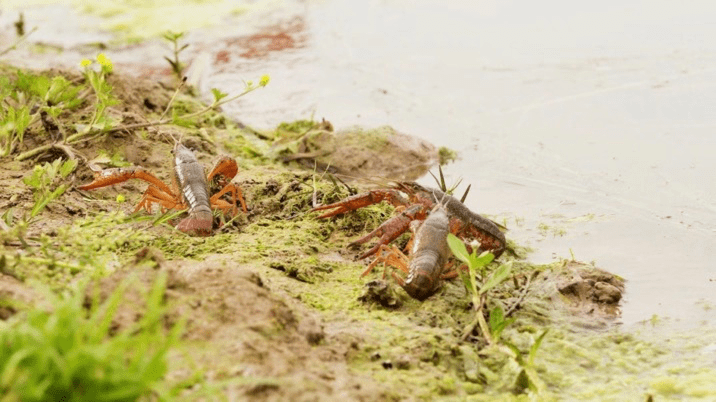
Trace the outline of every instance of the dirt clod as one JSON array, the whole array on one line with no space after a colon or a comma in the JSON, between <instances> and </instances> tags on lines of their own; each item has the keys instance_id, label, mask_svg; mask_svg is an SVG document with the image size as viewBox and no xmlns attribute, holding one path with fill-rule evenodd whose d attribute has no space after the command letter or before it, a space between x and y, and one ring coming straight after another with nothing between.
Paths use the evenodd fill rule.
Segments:
<instances>
[{"instance_id":1,"label":"dirt clod","mask_svg":"<svg viewBox=\"0 0 716 402\"><path fill-rule=\"evenodd\" d=\"M366 303L378 303L382 306L387 308L396 309L402 305L403 301L401 297L399 296L395 287L391 282L384 280L374 280L365 284L362 294L359 296L358 300Z\"/></svg>"},{"instance_id":2,"label":"dirt clod","mask_svg":"<svg viewBox=\"0 0 716 402\"><path fill-rule=\"evenodd\" d=\"M410 356L406 355L400 355L396 360L395 365L397 369L402 370L408 370L411 368L412 364L412 360Z\"/></svg>"}]
</instances>

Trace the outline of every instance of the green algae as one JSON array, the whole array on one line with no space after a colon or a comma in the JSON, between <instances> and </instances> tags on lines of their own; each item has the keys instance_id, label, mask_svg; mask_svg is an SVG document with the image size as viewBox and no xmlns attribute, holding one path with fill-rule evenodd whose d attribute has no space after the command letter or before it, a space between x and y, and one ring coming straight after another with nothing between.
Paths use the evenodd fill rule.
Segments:
<instances>
[{"instance_id":1,"label":"green algae","mask_svg":"<svg viewBox=\"0 0 716 402\"><path fill-rule=\"evenodd\" d=\"M277 129L261 134L272 142L268 155L270 158L297 166L338 175L344 178L368 178L374 182L386 182L390 179L399 181L414 180L424 175L430 167L434 165L438 158L438 151L433 145L426 142L399 132L389 126L366 128L355 126L335 131L329 121L316 122L304 120L295 123L282 123Z\"/></svg>"},{"instance_id":2,"label":"green algae","mask_svg":"<svg viewBox=\"0 0 716 402\"><path fill-rule=\"evenodd\" d=\"M55 289L63 288L76 278L78 274L91 277L104 276L122 264L128 255L145 245L153 237L145 230L137 230L136 223L139 219L128 217L120 212L105 214L98 214L94 217L75 220L72 224L58 227L55 231L42 234L34 241L38 244L34 247L27 247L21 252L3 248L2 272L24 280L39 280ZM1 232L5 242L24 237L21 232Z\"/></svg>"},{"instance_id":3,"label":"green algae","mask_svg":"<svg viewBox=\"0 0 716 402\"><path fill-rule=\"evenodd\" d=\"M550 342L549 338L544 346L543 363L547 381L553 387L552 394L571 400L620 400L629 395L645 399L648 394L663 396L669 401L671 396L681 400L698 400L688 398L700 398L713 399L716 395L716 388L711 380L716 373L708 362L708 357L698 352L688 352L684 342L674 342L672 336L689 332L663 328L657 331L662 333L653 339L643 340L653 337L642 332L625 336L617 328L605 334L569 332L566 328L555 332ZM714 336L701 336L702 348L713 342ZM685 360L687 355L692 364L685 366L677 362ZM681 357L676 362L674 355Z\"/></svg>"}]
</instances>

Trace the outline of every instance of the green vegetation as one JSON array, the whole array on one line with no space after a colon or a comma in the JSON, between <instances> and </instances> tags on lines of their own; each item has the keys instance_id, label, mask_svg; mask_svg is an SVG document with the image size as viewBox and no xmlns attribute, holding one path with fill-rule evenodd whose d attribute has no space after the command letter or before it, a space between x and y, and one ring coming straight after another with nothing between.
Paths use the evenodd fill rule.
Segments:
<instances>
[{"instance_id":1,"label":"green vegetation","mask_svg":"<svg viewBox=\"0 0 716 402\"><path fill-rule=\"evenodd\" d=\"M438 161L439 165L446 165L455 161L458 156L457 152L446 147L440 147L438 151L438 157L439 157Z\"/></svg>"},{"instance_id":2,"label":"green vegetation","mask_svg":"<svg viewBox=\"0 0 716 402\"><path fill-rule=\"evenodd\" d=\"M166 356L169 348L177 342L183 326L179 323L167 332L163 327L164 309L162 299L166 285L166 275L161 275L146 296L146 305L141 319L118 332L113 329L112 324L130 282L123 283L101 304L97 293L93 298L89 312L84 308L85 298L84 286L74 291L57 295L49 291L43 292L53 311L35 308L17 315L7 322L0 321L0 391L3 400L39 401L54 400L79 401L133 401L142 396L154 395L162 398L169 395L161 382L167 370Z\"/></svg>"},{"instance_id":3,"label":"green vegetation","mask_svg":"<svg viewBox=\"0 0 716 402\"><path fill-rule=\"evenodd\" d=\"M502 264L488 275L485 267L495 258L490 252L485 252L478 256L476 250L469 254L464 243L453 234L449 234L447 239L449 247L457 259L467 264L468 274L459 269L458 271L466 288L471 295L475 318L466 328L463 334L465 340L478 324L485 339L489 345L499 339L499 335L508 323L504 318L504 314L499 306L491 313L490 328L484 318L484 309L486 305L488 291L505 281L511 274L512 263Z\"/></svg>"},{"instance_id":4,"label":"green vegetation","mask_svg":"<svg viewBox=\"0 0 716 402\"><path fill-rule=\"evenodd\" d=\"M500 304L496 304L489 313L489 325L485 318L485 311L488 304L488 293L509 278L512 274L512 261L501 265L488 274L486 267L495 257L487 251L478 256L476 250L469 254L464 243L453 234L449 234L447 240L450 248L456 258L467 265L468 273L458 270L466 289L471 296L475 317L467 326L463 332L462 339L466 340L478 325L481 333L488 345L505 344L512 353L512 356L521 369L515 381L515 389L521 392L527 390L538 393L545 387L535 371L534 360L537 352L548 330L544 330L530 347L528 358L525 359L517 346L501 337L504 330L511 324L515 322L516 318L508 318Z\"/></svg>"},{"instance_id":5,"label":"green vegetation","mask_svg":"<svg viewBox=\"0 0 716 402\"><path fill-rule=\"evenodd\" d=\"M176 33L171 31L168 31L162 35L163 38L172 44L173 52L173 60L165 56L164 58L170 65L177 79L181 81L183 78L183 72L185 68L186 64L179 60L179 54L189 46L189 44L179 45L179 40L184 36L185 32L180 32Z\"/></svg>"},{"instance_id":6,"label":"green vegetation","mask_svg":"<svg viewBox=\"0 0 716 402\"><path fill-rule=\"evenodd\" d=\"M24 178L23 182L27 185L32 188L34 193L35 203L30 213L30 219L35 218L47 205L50 202L62 195L68 187L68 183L58 184L56 182L64 179L76 169L77 165L77 160L67 160L63 162L61 159L57 159L51 163L47 163L35 166L31 175Z\"/></svg>"},{"instance_id":7,"label":"green vegetation","mask_svg":"<svg viewBox=\"0 0 716 402\"><path fill-rule=\"evenodd\" d=\"M164 113L156 120L144 123L122 125L108 114L108 108L117 104L118 100L113 94L112 87L108 82L108 77L113 73L113 63L105 54L100 53L95 60L82 60L84 83L76 84L61 76L49 77L43 75L27 74L19 70L16 71L16 79L12 80L5 76L0 77L0 93L2 108L0 108L0 156L7 156L11 154L24 143L27 130L31 128L36 135L41 134L35 124L41 122L45 135L49 140L16 156L16 161L37 157L52 150L58 150L66 154L69 159L75 159L78 153L74 146L82 142L95 141L106 134L128 130L170 124L180 124L213 111L221 106L268 84L271 78L267 75L262 76L257 85L248 80L244 91L231 97L214 89L215 102L199 110L182 114L173 109L172 118L163 117L171 108L176 93L172 98ZM75 117L70 125L62 124L71 112Z\"/></svg>"},{"instance_id":8,"label":"green vegetation","mask_svg":"<svg viewBox=\"0 0 716 402\"><path fill-rule=\"evenodd\" d=\"M32 225L18 224L9 230L0 232L0 240L7 243L18 240L23 245L21 253L5 252L0 260L0 272L7 274L22 280L35 279L40 280L54 289L64 289L79 273L91 277L101 277L110 272L110 267L118 265L121 259L126 259L133 252L144 246L152 237L145 228L138 231L137 224L141 222L150 222L156 218L151 216L141 215L127 217L121 212L109 213L101 213L89 218L77 219L69 225L61 226L54 231L29 238L27 234Z\"/></svg>"},{"instance_id":9,"label":"green vegetation","mask_svg":"<svg viewBox=\"0 0 716 402\"><path fill-rule=\"evenodd\" d=\"M0 144L2 149L0 156L7 156L14 152L24 141L26 130L40 120L48 136L61 134L64 138L66 133L57 126L56 120L60 114L74 111L85 101L77 95L84 87L75 85L62 76L50 78L42 75L28 74L17 69L15 81L11 81L9 77L5 76L0 77L0 96L3 106L0 110Z\"/></svg>"}]
</instances>

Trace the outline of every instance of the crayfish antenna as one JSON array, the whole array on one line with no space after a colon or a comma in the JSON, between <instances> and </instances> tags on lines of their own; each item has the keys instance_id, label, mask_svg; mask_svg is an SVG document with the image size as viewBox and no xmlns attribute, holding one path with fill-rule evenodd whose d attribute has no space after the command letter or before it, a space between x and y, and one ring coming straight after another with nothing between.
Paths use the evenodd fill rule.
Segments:
<instances>
[{"instance_id":1,"label":"crayfish antenna","mask_svg":"<svg viewBox=\"0 0 716 402\"><path fill-rule=\"evenodd\" d=\"M434 211L440 208L447 208L448 205L450 201L450 198L448 194L444 192L443 193L440 199L438 200L437 196L434 191L433 193L432 191L433 198L435 199L436 203L435 207L431 210Z\"/></svg>"}]
</instances>

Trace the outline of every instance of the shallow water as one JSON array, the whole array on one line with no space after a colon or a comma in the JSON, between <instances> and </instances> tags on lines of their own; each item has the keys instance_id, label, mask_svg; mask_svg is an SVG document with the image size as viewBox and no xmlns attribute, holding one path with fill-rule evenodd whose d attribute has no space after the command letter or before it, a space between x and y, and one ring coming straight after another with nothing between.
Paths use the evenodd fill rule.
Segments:
<instances>
[{"instance_id":1,"label":"shallow water","mask_svg":"<svg viewBox=\"0 0 716 402\"><path fill-rule=\"evenodd\" d=\"M716 119L711 112L716 101L716 52L710 46L716 30L708 2L676 6L664 1L621 2L609 0L588 5L556 0L532 3L455 1L446 6L435 0L412 2L398 0L368 1L330 0L322 1L270 3L226 25L197 31L189 35L192 46L185 55L193 60L201 88L218 87L227 92L243 88L242 80L268 73L273 77L270 86L228 106L228 111L250 125L266 128L295 118L327 118L338 128L354 124L372 126L384 124L459 151L461 160L445 168L450 180L473 184L467 205L508 224L508 237L536 248L530 259L540 261L576 256L628 279L622 322L629 324L657 315L677 318L676 326L705 320L716 324L716 292L716 205L713 179ZM34 39L65 48L62 54L28 55L19 51L9 61L32 65L75 65L80 58L95 53L90 40L81 33L61 37L52 34L52 23L44 22ZM118 66L148 75L166 70L159 41L112 51ZM0 17L4 33L13 17L7 13ZM70 15L62 17L64 26L84 27L70 22ZM48 14L40 9L26 19Z\"/></svg>"}]
</instances>

